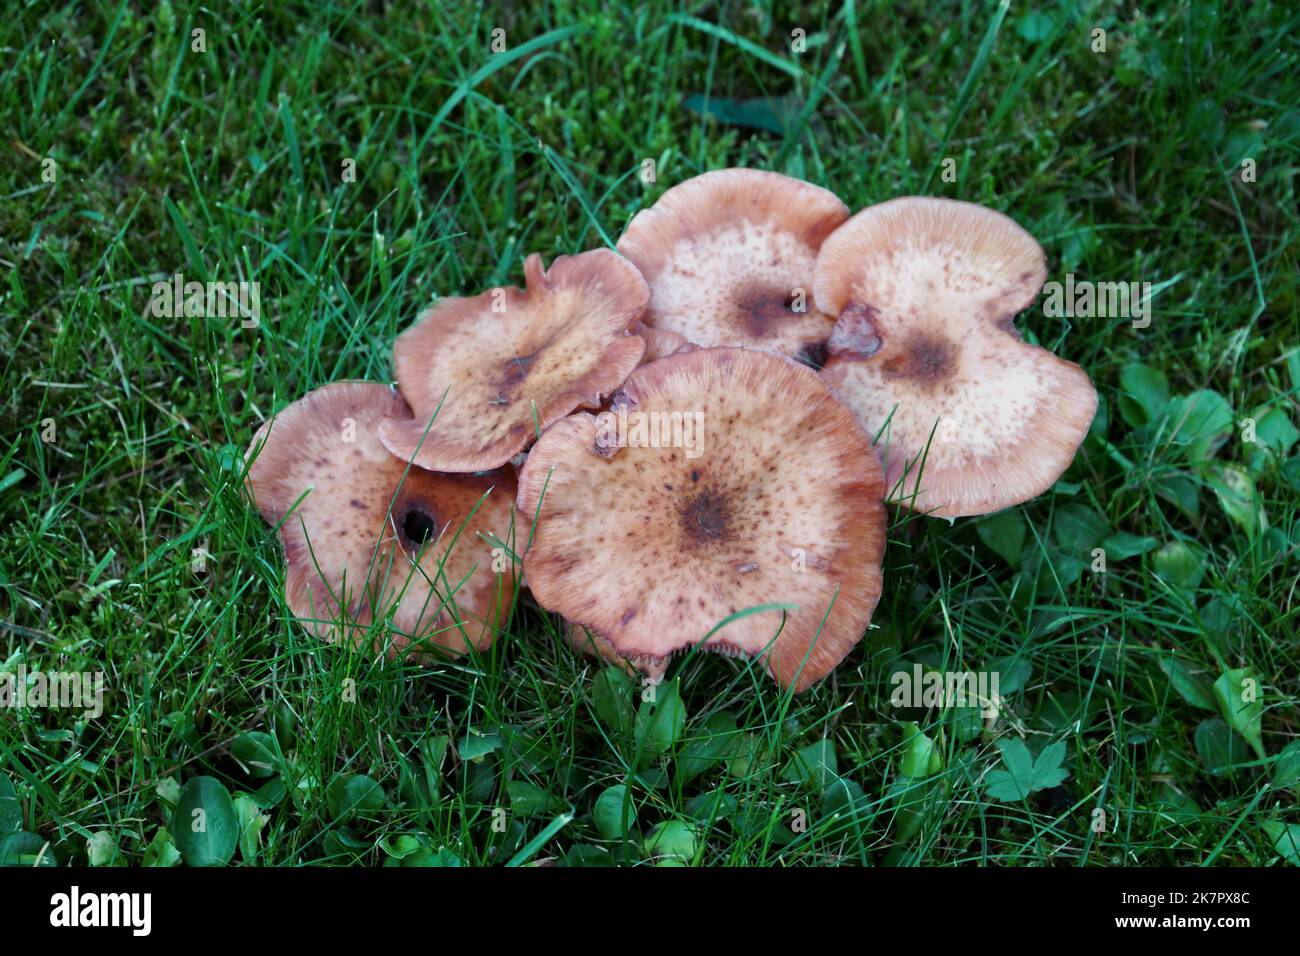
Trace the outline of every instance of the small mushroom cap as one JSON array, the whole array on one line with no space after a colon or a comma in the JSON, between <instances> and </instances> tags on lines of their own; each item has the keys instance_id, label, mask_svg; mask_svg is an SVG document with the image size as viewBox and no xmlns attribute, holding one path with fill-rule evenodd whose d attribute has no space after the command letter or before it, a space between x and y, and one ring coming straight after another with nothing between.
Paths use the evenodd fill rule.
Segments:
<instances>
[{"instance_id":1,"label":"small mushroom cap","mask_svg":"<svg viewBox=\"0 0 1300 956\"><path fill-rule=\"evenodd\" d=\"M538 254L525 260L526 290L500 287L470 298L444 298L396 339L394 361L398 386L414 413L414 419L391 418L380 425L380 438L392 454L427 469L448 472L472 472L499 467L532 443L539 429L580 407L593 407L619 386L641 358L645 343L627 330L643 313L649 292L636 268L611 250L598 250L575 256L560 256L546 271Z\"/></svg>"},{"instance_id":2,"label":"small mushroom cap","mask_svg":"<svg viewBox=\"0 0 1300 956\"><path fill-rule=\"evenodd\" d=\"M436 646L454 653L489 646L508 612L514 593L514 562L493 553L496 541L509 545L516 479L509 469L483 476L436 474L408 466L385 450L376 433L380 421L410 415L403 398L387 386L363 382L339 382L319 388L281 411L259 429L249 449L248 489L263 519L279 529L286 560L286 604L308 631L323 639L361 643L372 620L391 617L391 653L424 651Z\"/></svg>"},{"instance_id":3,"label":"small mushroom cap","mask_svg":"<svg viewBox=\"0 0 1300 956\"><path fill-rule=\"evenodd\" d=\"M862 637L881 592L885 528L882 469L862 431L812 370L775 354L718 347L674 354L635 370L602 417L582 412L555 423L536 443L521 473L518 507L526 517L539 516L523 567L537 603L594 634L592 642L605 655L660 678L672 656L698 643L706 651L759 656L781 686L803 690L830 672ZM794 611L766 610L744 615L745 610L775 603L794 604Z\"/></svg>"},{"instance_id":4,"label":"small mushroom cap","mask_svg":"<svg viewBox=\"0 0 1300 956\"><path fill-rule=\"evenodd\" d=\"M1070 464L1094 417L1098 398L1088 376L1079 366L1018 338L1013 317L1032 303L1046 276L1045 254L1032 236L1007 216L978 205L946 199L907 197L871 206L855 215L823 244L817 263L815 289L818 303L838 316L821 376L879 443L891 496L920 511L948 518L996 511L1027 500L1047 490Z\"/></svg>"},{"instance_id":5,"label":"small mushroom cap","mask_svg":"<svg viewBox=\"0 0 1300 956\"><path fill-rule=\"evenodd\" d=\"M698 346L739 346L772 351L795 357L825 344L835 319L818 310L812 287L815 258L824 239L848 217L848 209L833 193L812 184L771 172L738 168L707 172L668 189L653 206L636 214L618 243L618 249L640 269L650 287L650 302L645 321L648 326L677 333Z\"/></svg>"}]
</instances>

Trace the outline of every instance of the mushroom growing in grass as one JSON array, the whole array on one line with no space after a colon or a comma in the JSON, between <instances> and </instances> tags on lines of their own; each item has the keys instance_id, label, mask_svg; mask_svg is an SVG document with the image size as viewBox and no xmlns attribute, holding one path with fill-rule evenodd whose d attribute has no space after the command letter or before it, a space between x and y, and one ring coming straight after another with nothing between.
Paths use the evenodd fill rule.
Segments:
<instances>
[{"instance_id":1,"label":"mushroom growing in grass","mask_svg":"<svg viewBox=\"0 0 1300 956\"><path fill-rule=\"evenodd\" d=\"M615 391L640 360L645 344L628 328L644 312L649 290L635 267L609 249L556 258L548 271L537 254L525 260L526 289L498 287L471 298L444 298L397 338L393 355L398 386L415 417L390 417L379 426L380 439L394 455L427 469L446 472L472 472L500 467L531 443L539 430L580 407L597 407L603 396Z\"/></svg>"},{"instance_id":2,"label":"mushroom growing in grass","mask_svg":"<svg viewBox=\"0 0 1300 956\"><path fill-rule=\"evenodd\" d=\"M673 354L635 370L603 414L578 413L553 424L534 446L520 475L519 509L528 520L537 519L523 568L536 601L574 625L570 634L608 657L660 679L672 656L698 644L702 650L761 658L780 685L801 691L830 672L862 637L881 592L885 526L881 467L862 430L811 369L778 355L734 348L709 348Z\"/></svg>"},{"instance_id":3,"label":"mushroom growing in grass","mask_svg":"<svg viewBox=\"0 0 1300 956\"><path fill-rule=\"evenodd\" d=\"M361 644L372 621L387 620L390 634L376 639L393 653L441 649L455 653L490 645L514 598L514 564L508 558L516 481L509 469L482 476L436 474L409 466L386 451L376 435L379 422L410 416L405 401L388 386L363 382L339 382L317 389L281 411L259 429L249 449L248 490L265 520L279 531L287 565L285 591L287 606L308 631L321 638Z\"/></svg>"},{"instance_id":4,"label":"mushroom growing in grass","mask_svg":"<svg viewBox=\"0 0 1300 956\"><path fill-rule=\"evenodd\" d=\"M1047 276L1043 250L1030 234L1005 215L974 204L939 198L903 197L866 208L840 227L823 245L817 261L814 290L819 305L838 317L821 376L879 443L891 496L920 511L946 517L989 513L1027 500L1047 490L1070 464L1093 419L1098 398L1086 373L1077 365L1019 339L1013 317L1032 303Z\"/></svg>"},{"instance_id":5,"label":"mushroom growing in grass","mask_svg":"<svg viewBox=\"0 0 1300 956\"><path fill-rule=\"evenodd\" d=\"M776 173L740 168L707 172L668 189L653 206L636 214L617 246L641 271L650 287L650 302L644 323L653 328L674 332L697 346L739 346L771 351L806 360L818 355L831 332L835 319L819 310L812 289L815 258L824 239L847 218L849 210L831 191Z\"/></svg>"}]
</instances>

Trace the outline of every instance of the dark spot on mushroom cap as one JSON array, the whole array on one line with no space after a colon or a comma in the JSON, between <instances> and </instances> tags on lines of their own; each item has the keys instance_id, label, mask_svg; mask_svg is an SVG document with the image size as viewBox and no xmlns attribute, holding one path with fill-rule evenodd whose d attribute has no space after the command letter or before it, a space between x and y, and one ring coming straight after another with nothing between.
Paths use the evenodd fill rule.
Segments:
<instances>
[{"instance_id":1,"label":"dark spot on mushroom cap","mask_svg":"<svg viewBox=\"0 0 1300 956\"><path fill-rule=\"evenodd\" d=\"M438 529L437 519L431 509L416 505L411 505L406 509L397 525L399 529L403 545L410 551L418 551L420 547L437 535Z\"/></svg>"},{"instance_id":2,"label":"dark spot on mushroom cap","mask_svg":"<svg viewBox=\"0 0 1300 956\"><path fill-rule=\"evenodd\" d=\"M513 357L505 363L500 383L503 390L509 390L524 381L538 357L538 352L534 352L528 355Z\"/></svg>"},{"instance_id":3,"label":"dark spot on mushroom cap","mask_svg":"<svg viewBox=\"0 0 1300 956\"><path fill-rule=\"evenodd\" d=\"M680 512L681 524L686 536L687 541L701 544L721 540L727 536L731 521L731 510L726 497L710 489L705 489L697 494L683 505ZM699 473L694 471L693 477Z\"/></svg>"},{"instance_id":4,"label":"dark spot on mushroom cap","mask_svg":"<svg viewBox=\"0 0 1300 956\"><path fill-rule=\"evenodd\" d=\"M747 331L755 337L761 337L774 333L776 324L797 314L793 309L797 297L790 290L779 288L749 288L739 292L736 298L736 303Z\"/></svg>"},{"instance_id":5,"label":"dark spot on mushroom cap","mask_svg":"<svg viewBox=\"0 0 1300 956\"><path fill-rule=\"evenodd\" d=\"M907 380L919 386L930 388L951 377L955 369L956 359L956 347L948 339L926 332L919 331L909 336L883 365L882 370L887 377Z\"/></svg>"}]
</instances>

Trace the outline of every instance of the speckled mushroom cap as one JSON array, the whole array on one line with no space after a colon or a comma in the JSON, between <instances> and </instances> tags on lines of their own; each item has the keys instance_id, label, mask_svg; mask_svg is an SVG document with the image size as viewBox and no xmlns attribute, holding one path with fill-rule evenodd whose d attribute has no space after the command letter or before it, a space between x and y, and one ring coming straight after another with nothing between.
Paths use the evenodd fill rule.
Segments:
<instances>
[{"instance_id":1,"label":"speckled mushroom cap","mask_svg":"<svg viewBox=\"0 0 1300 956\"><path fill-rule=\"evenodd\" d=\"M418 323L399 335L393 351L398 386L415 417L387 419L380 427L380 439L394 455L428 469L447 472L471 472L499 467L532 443L538 430L580 407L594 407L619 386L641 358L645 343L627 330L645 309L649 290L634 266L609 249L556 258L548 271L537 254L525 260L526 290L500 287L471 298L445 298L421 315Z\"/></svg>"},{"instance_id":2,"label":"speckled mushroom cap","mask_svg":"<svg viewBox=\"0 0 1300 956\"><path fill-rule=\"evenodd\" d=\"M323 386L287 407L259 429L249 449L248 489L265 521L279 529L287 566L285 592L287 606L309 632L326 640L366 641L367 627L376 619L389 619L391 635L375 639L394 653L438 649L456 652L489 646L514 597L514 568L505 551L493 555L498 543L510 544L515 481L509 469L482 476L436 474L408 466L388 453L376 435L380 420L410 415L405 401L388 386L364 382L341 382Z\"/></svg>"},{"instance_id":3,"label":"speckled mushroom cap","mask_svg":"<svg viewBox=\"0 0 1300 956\"><path fill-rule=\"evenodd\" d=\"M821 376L879 443L891 496L922 512L949 517L993 512L1029 499L1047 490L1068 466L1088 430L1096 408L1096 394L1086 373L1078 366L1019 339L1013 317L1032 303L1046 276L1045 254L1032 236L1004 214L973 204L939 198L905 197L866 208L837 230L823 245L817 261L815 291L820 305L838 317Z\"/></svg>"},{"instance_id":4,"label":"speckled mushroom cap","mask_svg":"<svg viewBox=\"0 0 1300 956\"><path fill-rule=\"evenodd\" d=\"M669 355L634 371L602 417L582 412L557 422L536 442L520 475L518 506L527 519L539 516L523 567L536 601L594 635L592 643L611 659L627 662L658 679L673 656L693 645L726 654L760 655L780 685L801 691L830 672L862 637L881 592L885 527L881 467L858 425L811 369L775 354L716 347ZM796 611L764 610L718 625L730 616L772 602L797 605Z\"/></svg>"},{"instance_id":5,"label":"speckled mushroom cap","mask_svg":"<svg viewBox=\"0 0 1300 956\"><path fill-rule=\"evenodd\" d=\"M774 351L800 359L825 345L835 319L818 310L812 287L815 257L824 239L848 217L848 209L832 192L797 179L770 172L747 169L728 169L705 173L668 189L652 207L636 214L617 246L641 271L650 287L650 302L644 322L650 327L676 332L698 346L739 346Z\"/></svg>"}]
</instances>

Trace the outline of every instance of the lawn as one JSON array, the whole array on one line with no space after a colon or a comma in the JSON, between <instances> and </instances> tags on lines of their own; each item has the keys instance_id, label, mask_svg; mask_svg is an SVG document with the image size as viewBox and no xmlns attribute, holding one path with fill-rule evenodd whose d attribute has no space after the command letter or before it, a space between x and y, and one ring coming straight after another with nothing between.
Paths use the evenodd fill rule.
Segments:
<instances>
[{"instance_id":1,"label":"lawn","mask_svg":"<svg viewBox=\"0 0 1300 956\"><path fill-rule=\"evenodd\" d=\"M1300 863L1300 639L1297 635L1300 528L1300 212L1300 9L1285 3L878 4L552 3L91 3L8 8L1 24L0 332L5 432L0 482L0 670L103 674L103 714L68 708L0 708L0 840L9 861L106 865L499 864L902 865L1279 865ZM652 698L635 682L569 649L558 620L520 593L506 633L483 655L434 666L386 661L311 639L285 609L279 543L242 494L243 454L259 424L310 389L345 377L392 382L392 340L434 298L522 282L522 259L612 246L632 216L676 182L729 165L780 171L832 189L853 209L909 193L965 199L1006 212L1043 243L1050 279L1150 283L1148 319L1064 315L1041 298L1017 322L1025 337L1084 367L1101 395L1098 415L1072 466L1048 494L993 516L945 521L891 508L883 597L867 635L831 677L800 696L783 695L758 664L703 654L677 660ZM150 290L179 273L193 280L260 282L261 321L154 314ZM993 710L896 706L894 674L997 672L1001 697ZM196 805L211 810L211 839L184 832Z\"/></svg>"}]
</instances>

